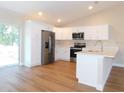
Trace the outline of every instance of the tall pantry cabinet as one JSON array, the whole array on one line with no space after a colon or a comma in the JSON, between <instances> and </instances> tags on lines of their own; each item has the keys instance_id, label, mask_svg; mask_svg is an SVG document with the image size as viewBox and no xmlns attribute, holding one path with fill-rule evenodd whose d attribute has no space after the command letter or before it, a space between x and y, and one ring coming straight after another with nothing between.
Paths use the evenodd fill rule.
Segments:
<instances>
[{"instance_id":1,"label":"tall pantry cabinet","mask_svg":"<svg viewBox=\"0 0 124 93\"><path fill-rule=\"evenodd\" d=\"M36 66L37 65L41 65L41 51L42 53L41 49L41 45L42 47L41 42L41 31L44 30L52 31L53 29L54 28L50 25L42 23L29 20L27 20L26 22L25 20L24 29L24 65L28 67Z\"/></svg>"}]
</instances>

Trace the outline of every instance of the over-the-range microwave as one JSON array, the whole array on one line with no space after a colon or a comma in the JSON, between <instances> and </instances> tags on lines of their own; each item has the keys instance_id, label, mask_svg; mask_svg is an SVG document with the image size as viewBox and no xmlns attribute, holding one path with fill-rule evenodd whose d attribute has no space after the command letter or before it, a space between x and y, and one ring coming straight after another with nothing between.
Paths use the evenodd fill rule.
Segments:
<instances>
[{"instance_id":1,"label":"over-the-range microwave","mask_svg":"<svg viewBox=\"0 0 124 93\"><path fill-rule=\"evenodd\" d=\"M84 32L80 32L76 33L72 33L72 36L73 40L84 40Z\"/></svg>"}]
</instances>

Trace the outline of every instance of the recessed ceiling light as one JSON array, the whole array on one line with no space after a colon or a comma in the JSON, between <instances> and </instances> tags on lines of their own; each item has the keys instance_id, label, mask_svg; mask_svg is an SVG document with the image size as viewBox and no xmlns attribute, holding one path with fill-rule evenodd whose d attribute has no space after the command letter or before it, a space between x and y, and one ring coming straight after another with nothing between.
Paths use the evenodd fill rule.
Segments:
<instances>
[{"instance_id":1,"label":"recessed ceiling light","mask_svg":"<svg viewBox=\"0 0 124 93\"><path fill-rule=\"evenodd\" d=\"M57 22L59 23L63 20L60 19L58 19Z\"/></svg>"},{"instance_id":2,"label":"recessed ceiling light","mask_svg":"<svg viewBox=\"0 0 124 93\"><path fill-rule=\"evenodd\" d=\"M91 10L93 9L93 6L89 6L88 9Z\"/></svg>"},{"instance_id":3,"label":"recessed ceiling light","mask_svg":"<svg viewBox=\"0 0 124 93\"><path fill-rule=\"evenodd\" d=\"M42 16L43 13L42 12L38 12L38 15L41 16Z\"/></svg>"}]
</instances>

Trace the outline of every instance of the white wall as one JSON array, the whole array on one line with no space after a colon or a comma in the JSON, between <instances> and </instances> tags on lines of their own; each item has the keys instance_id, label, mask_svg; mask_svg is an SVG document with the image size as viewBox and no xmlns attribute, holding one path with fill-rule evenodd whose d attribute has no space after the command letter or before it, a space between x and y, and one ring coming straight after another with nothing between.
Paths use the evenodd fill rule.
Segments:
<instances>
[{"instance_id":1,"label":"white wall","mask_svg":"<svg viewBox=\"0 0 124 93\"><path fill-rule=\"evenodd\" d=\"M117 47L118 45L120 49L116 58L115 64L120 64L118 65L124 66L124 7L118 6L116 7L108 8L108 9L101 11L98 12L84 18L78 20L70 24L66 25L67 26L84 26L97 25L106 24L110 24L110 41L115 42L113 43L117 44Z\"/></svg>"}]
</instances>

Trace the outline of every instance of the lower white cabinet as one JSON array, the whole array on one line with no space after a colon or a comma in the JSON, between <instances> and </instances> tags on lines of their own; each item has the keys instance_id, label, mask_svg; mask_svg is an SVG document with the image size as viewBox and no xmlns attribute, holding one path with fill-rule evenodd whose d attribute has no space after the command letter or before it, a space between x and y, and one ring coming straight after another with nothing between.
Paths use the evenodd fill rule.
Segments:
<instances>
[{"instance_id":1,"label":"lower white cabinet","mask_svg":"<svg viewBox=\"0 0 124 93\"><path fill-rule=\"evenodd\" d=\"M57 46L55 49L55 60L61 60L70 61L70 48L68 47L69 48L65 47Z\"/></svg>"}]
</instances>

